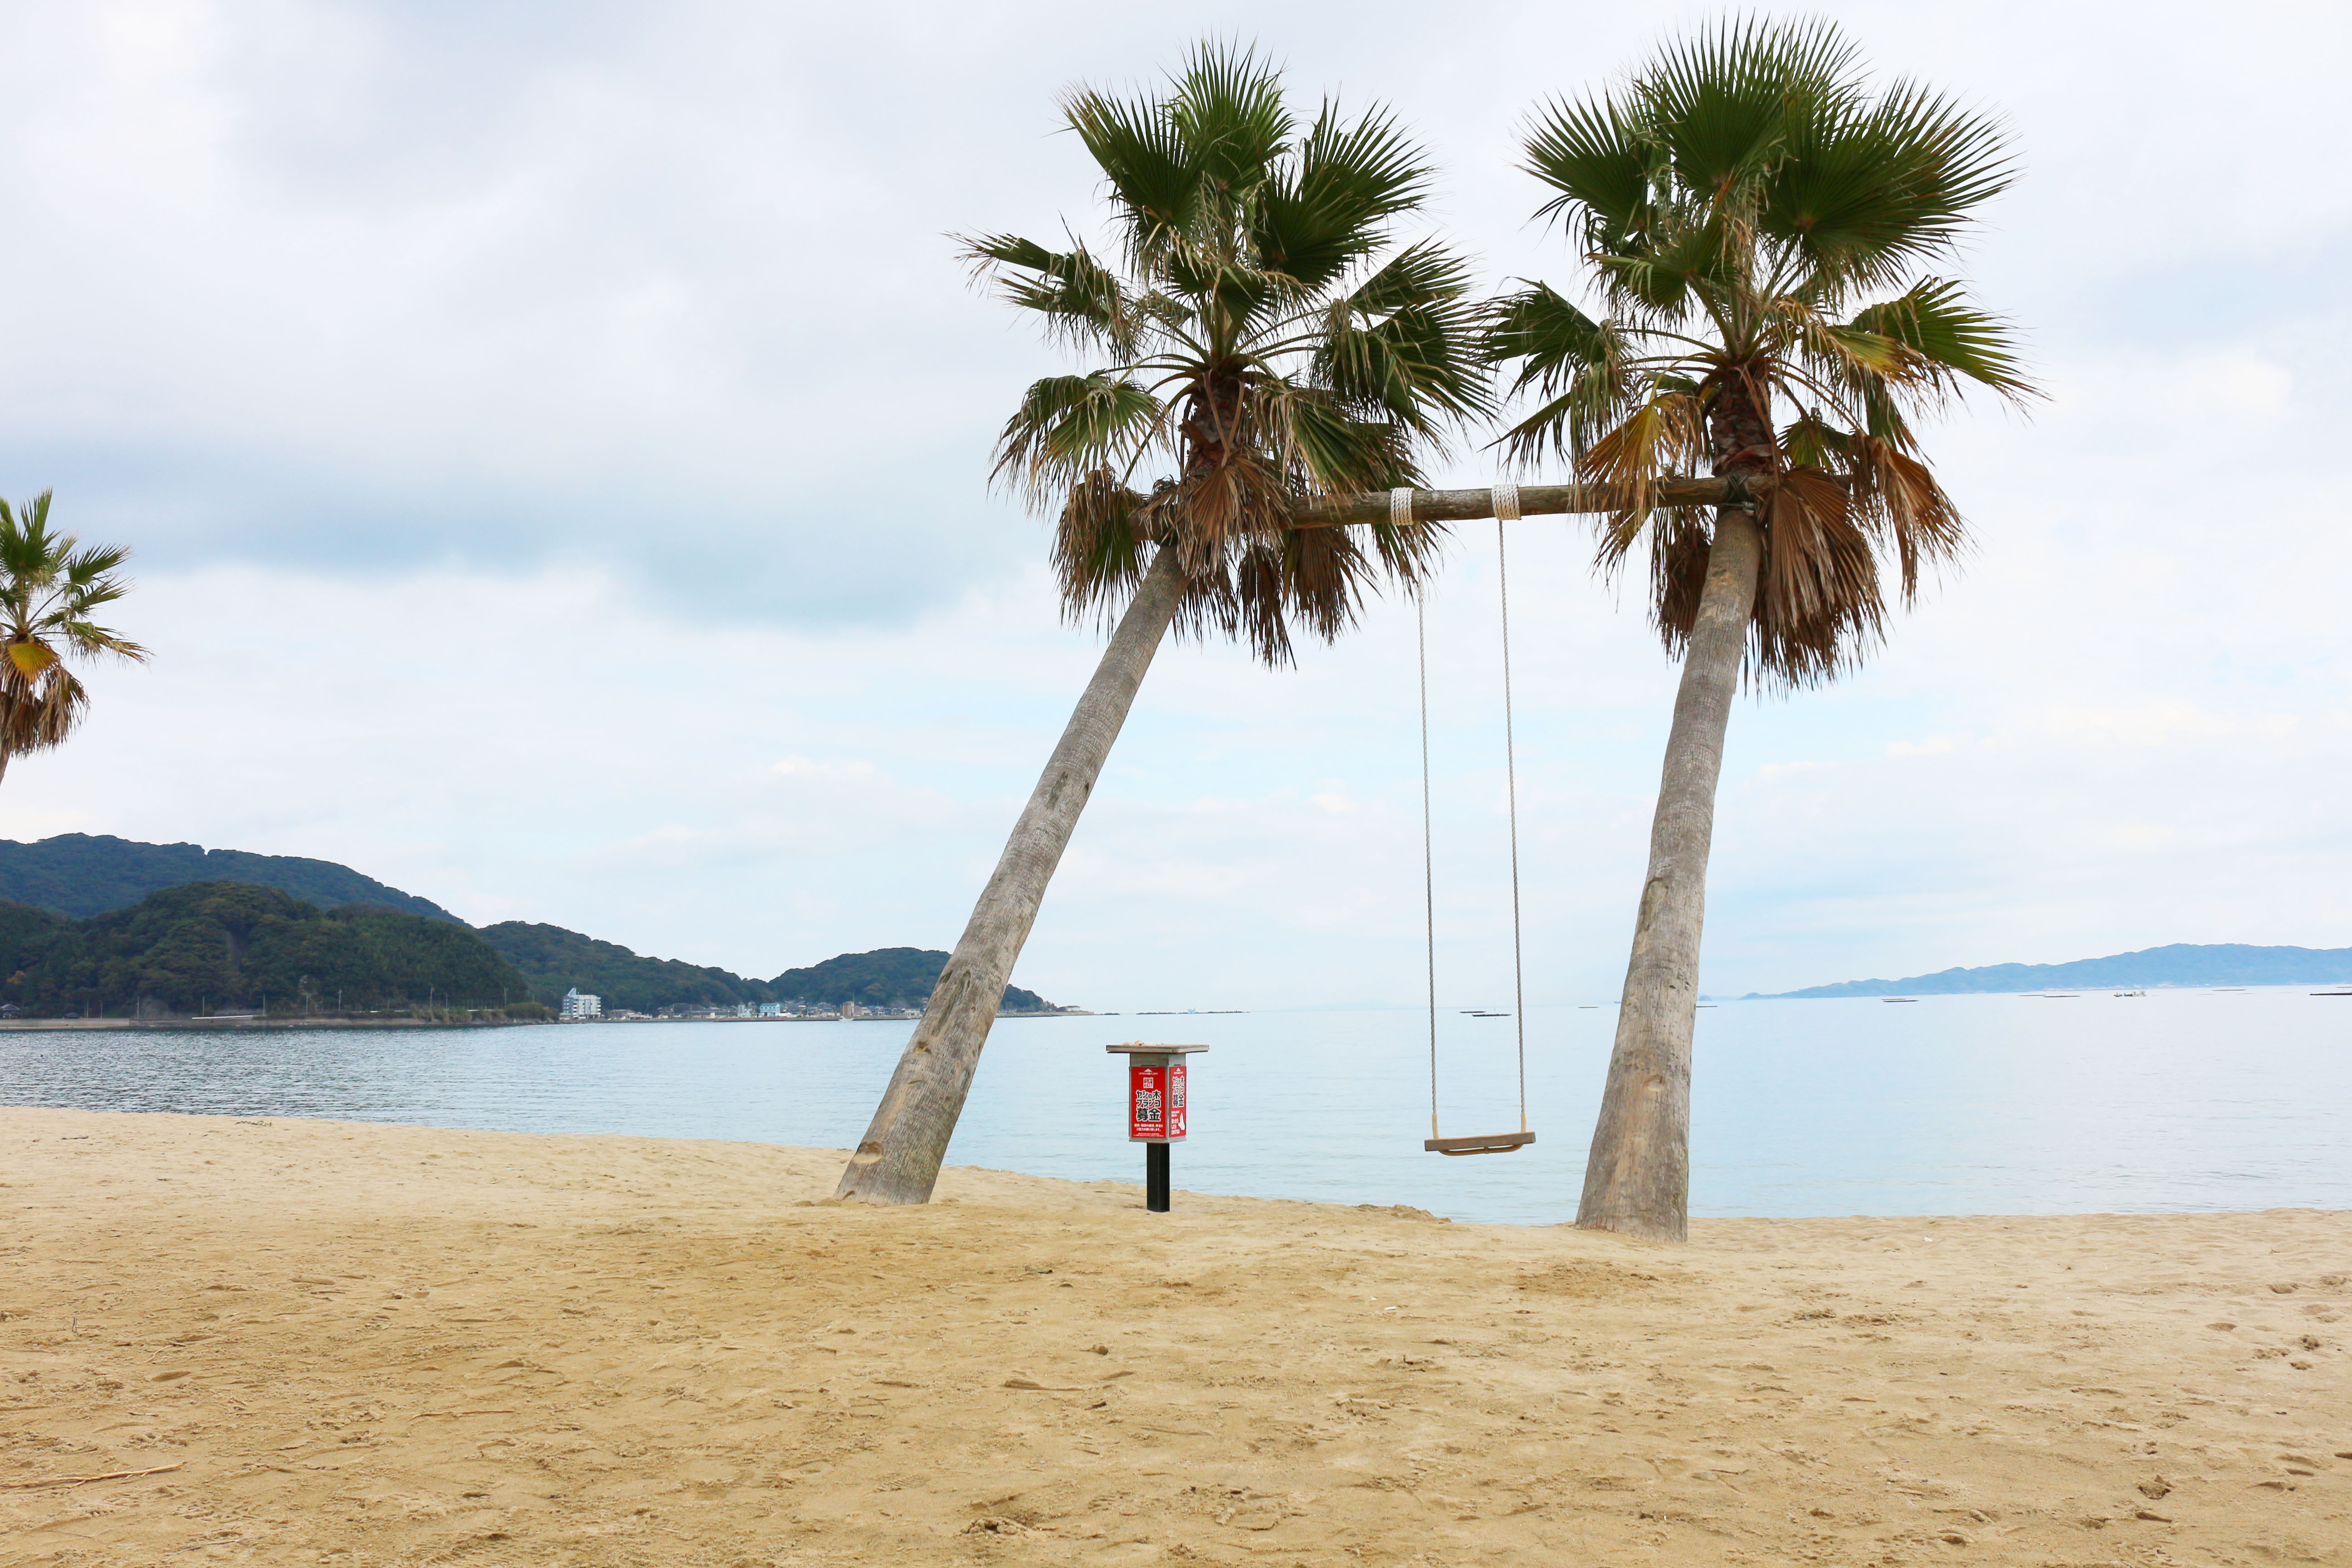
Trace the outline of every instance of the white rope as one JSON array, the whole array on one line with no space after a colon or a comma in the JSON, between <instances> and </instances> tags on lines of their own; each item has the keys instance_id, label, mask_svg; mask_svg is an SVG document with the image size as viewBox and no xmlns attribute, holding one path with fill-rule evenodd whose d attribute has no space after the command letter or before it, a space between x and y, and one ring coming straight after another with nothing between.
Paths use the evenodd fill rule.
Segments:
<instances>
[{"instance_id":1,"label":"white rope","mask_svg":"<svg viewBox=\"0 0 2352 1568\"><path fill-rule=\"evenodd\" d=\"M1411 487L1397 487L1390 491L1390 521L1392 526L1409 526L1412 521L1414 489Z\"/></svg>"},{"instance_id":2,"label":"white rope","mask_svg":"<svg viewBox=\"0 0 2352 1568\"><path fill-rule=\"evenodd\" d=\"M1421 757L1424 826L1424 900L1427 976L1432 1138L1439 1138L1437 1003L1434 986L1434 938L1433 813L1431 785L1428 692L1424 600L1415 592L1416 628L1420 703ZM1391 491L1392 516L1398 504L1397 496L1407 497L1403 504L1409 514L1410 490Z\"/></svg>"},{"instance_id":3,"label":"white rope","mask_svg":"<svg viewBox=\"0 0 2352 1568\"><path fill-rule=\"evenodd\" d=\"M1504 706L1506 725L1507 785L1511 874L1514 953L1515 1017L1517 1032L1517 1066L1520 1131L1527 1132L1526 1033L1520 871L1517 812L1516 761L1507 592L1507 559L1504 523L1520 517L1517 485L1509 482L1493 487L1492 497L1496 521Z\"/></svg>"}]
</instances>

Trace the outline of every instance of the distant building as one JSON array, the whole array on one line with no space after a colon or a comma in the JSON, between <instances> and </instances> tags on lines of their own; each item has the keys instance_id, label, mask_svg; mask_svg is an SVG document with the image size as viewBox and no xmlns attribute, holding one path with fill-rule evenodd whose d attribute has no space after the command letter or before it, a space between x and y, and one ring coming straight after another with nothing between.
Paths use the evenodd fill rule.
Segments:
<instances>
[{"instance_id":1,"label":"distant building","mask_svg":"<svg viewBox=\"0 0 2352 1568\"><path fill-rule=\"evenodd\" d=\"M782 1016L782 1005L778 1003L763 1003L758 1005L757 1016L762 1017L772 1017Z\"/></svg>"},{"instance_id":2,"label":"distant building","mask_svg":"<svg viewBox=\"0 0 2352 1568\"><path fill-rule=\"evenodd\" d=\"M560 1015L563 1019L578 1021L603 1017L601 997L593 994L583 994L575 988L567 991L560 1005Z\"/></svg>"}]
</instances>

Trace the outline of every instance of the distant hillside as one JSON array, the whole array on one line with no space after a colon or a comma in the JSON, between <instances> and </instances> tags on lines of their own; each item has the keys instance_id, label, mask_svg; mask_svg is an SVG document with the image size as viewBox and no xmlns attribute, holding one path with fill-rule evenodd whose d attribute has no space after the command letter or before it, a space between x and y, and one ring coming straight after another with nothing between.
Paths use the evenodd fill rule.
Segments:
<instances>
[{"instance_id":1,"label":"distant hillside","mask_svg":"<svg viewBox=\"0 0 2352 1568\"><path fill-rule=\"evenodd\" d=\"M234 884L277 890L320 910L371 906L467 929L457 917L435 904L332 862L176 844L148 844L112 837L68 834L28 844L0 838L0 951L37 915L54 926L129 909L159 890L192 886ZM798 999L829 1008L849 1000L874 1008L921 1006L949 955L905 947L843 956L764 982L685 962L640 956L625 947L549 924L507 921L478 932L511 989L551 1005L572 987L601 996L606 1009L656 1013L673 1005L730 1005ZM1008 986L1003 1005L1009 1011L1051 1011L1053 1005L1031 992ZM457 985L435 982L437 992Z\"/></svg>"},{"instance_id":2,"label":"distant hillside","mask_svg":"<svg viewBox=\"0 0 2352 1568\"><path fill-rule=\"evenodd\" d=\"M1769 996L1750 993L1750 999L1798 999L1916 994L2026 992L2046 989L2352 984L2352 948L2327 950L2232 944L2175 944L2121 954L2057 964L2004 964L1956 969L1897 980L1862 980L1813 987Z\"/></svg>"},{"instance_id":3,"label":"distant hillside","mask_svg":"<svg viewBox=\"0 0 2352 1568\"><path fill-rule=\"evenodd\" d=\"M346 904L371 904L444 921L457 918L428 900L390 887L341 865L320 860L203 847L194 844L146 844L107 836L68 834L32 843L0 839L0 897L77 920L127 907L158 889L200 882L229 882L275 889L325 910Z\"/></svg>"},{"instance_id":4,"label":"distant hillside","mask_svg":"<svg viewBox=\"0 0 2352 1568\"><path fill-rule=\"evenodd\" d=\"M631 1010L651 1014L676 1004L727 1006L782 999L768 984L719 969L638 955L625 947L548 924L508 921L483 928L481 938L525 975L541 999L552 1003L571 987L601 997L605 1011Z\"/></svg>"},{"instance_id":5,"label":"distant hillside","mask_svg":"<svg viewBox=\"0 0 2352 1568\"><path fill-rule=\"evenodd\" d=\"M872 1007L919 1007L926 1002L950 956L948 952L893 947L859 954L844 954L814 966L784 972L769 984L779 996L835 1008L846 1000ZM1001 1005L1008 1012L1051 1011L1055 1006L1034 993L1008 985Z\"/></svg>"},{"instance_id":6,"label":"distant hillside","mask_svg":"<svg viewBox=\"0 0 2352 1568\"><path fill-rule=\"evenodd\" d=\"M476 933L460 923L356 903L322 910L279 890L233 882L209 882L162 889L127 908L73 921L20 903L0 903L0 998L36 1016L103 1010L119 1016L141 999L173 1013L249 1009L267 1000L271 1011L404 1009L423 1003L478 1008L520 1007L534 1011L525 980Z\"/></svg>"}]
</instances>

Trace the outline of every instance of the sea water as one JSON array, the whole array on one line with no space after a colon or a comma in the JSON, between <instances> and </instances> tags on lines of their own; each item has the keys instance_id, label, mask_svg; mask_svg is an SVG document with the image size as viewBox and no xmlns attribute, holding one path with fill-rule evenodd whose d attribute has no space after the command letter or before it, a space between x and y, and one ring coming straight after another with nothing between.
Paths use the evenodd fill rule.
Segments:
<instances>
[{"instance_id":1,"label":"sea water","mask_svg":"<svg viewBox=\"0 0 2352 1568\"><path fill-rule=\"evenodd\" d=\"M2081 995L1727 1002L1698 1012L1693 1106L1692 1212L1707 1215L2142 1212L2352 1206L2352 1002L2294 988ZM1428 1018L1415 1010L1375 1009L1003 1019L996 1024L949 1155L950 1162L1073 1179L1141 1180L1142 1155L1124 1136L1124 1061L1103 1047L1125 1039L1209 1045L1191 1064L1191 1136L1172 1155L1178 1190L1423 1207L1465 1220L1542 1224L1571 1219L1614 1025L1613 1007L1543 1006L1525 1017L1528 1120L1538 1141L1514 1153L1451 1159L1421 1151L1431 1126ZM308 1117L526 1131L723 1139L846 1148L860 1137L911 1026L902 1021L623 1024L463 1029L28 1032L0 1034L0 1103L117 1110ZM1517 1131L1517 1017L1475 1018L1452 1006L1438 1020L1438 1125L1447 1136Z\"/></svg>"}]
</instances>

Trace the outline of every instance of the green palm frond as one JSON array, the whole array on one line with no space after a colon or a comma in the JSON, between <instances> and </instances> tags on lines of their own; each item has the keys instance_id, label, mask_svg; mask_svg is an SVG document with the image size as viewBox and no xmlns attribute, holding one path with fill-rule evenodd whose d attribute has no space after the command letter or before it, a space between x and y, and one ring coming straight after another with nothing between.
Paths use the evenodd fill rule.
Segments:
<instances>
[{"instance_id":1,"label":"green palm frond","mask_svg":"<svg viewBox=\"0 0 2352 1568\"><path fill-rule=\"evenodd\" d=\"M1898 83L1866 110L1851 106L1834 119L1809 126L1773 183L1768 232L1802 247L1814 267L1870 289L1897 287L1911 269L1951 254L1976 209L2005 189L2015 174L1997 125L1911 83Z\"/></svg>"},{"instance_id":2,"label":"green palm frond","mask_svg":"<svg viewBox=\"0 0 2352 1568\"><path fill-rule=\"evenodd\" d=\"M1068 96L1064 102L1065 118L1107 177L1113 198L1113 210L1130 270L1146 271L1172 240L1196 226L1204 182L1178 133L1154 103L1124 101L1083 89Z\"/></svg>"},{"instance_id":3,"label":"green palm frond","mask_svg":"<svg viewBox=\"0 0 2352 1568\"><path fill-rule=\"evenodd\" d=\"M1469 268L1460 258L1432 241L1406 247L1349 292L1332 299L1324 310L1312 362L1314 377L1369 418L1383 418L1433 441L1442 423L1461 423L1487 414L1492 406L1485 359L1479 350L1479 310L1469 300Z\"/></svg>"},{"instance_id":4,"label":"green palm frond","mask_svg":"<svg viewBox=\"0 0 2352 1568\"><path fill-rule=\"evenodd\" d=\"M1325 289L1378 250L1381 224L1415 207L1424 199L1431 170L1394 121L1384 114L1370 114L1350 124L1340 120L1336 106L1327 103L1293 159L1276 167L1257 211L1253 237L1265 268L1287 279L1303 293Z\"/></svg>"},{"instance_id":5,"label":"green palm frond","mask_svg":"<svg viewBox=\"0 0 2352 1568\"><path fill-rule=\"evenodd\" d=\"M1646 141L1623 106L1606 98L1549 104L1528 141L1527 170L1557 193L1538 213L1538 218L1570 217L1580 226L1577 239L1587 251L1621 253L1638 244L1650 229L1660 150Z\"/></svg>"},{"instance_id":6,"label":"green palm frond","mask_svg":"<svg viewBox=\"0 0 2352 1568\"><path fill-rule=\"evenodd\" d=\"M1782 24L1749 17L1706 29L1668 44L1639 80L1641 132L1663 152L1677 185L1714 211L1752 222L1758 199L1785 159L1790 142L1809 122L1837 114L1853 91L1843 79L1855 54L1832 26L1821 23Z\"/></svg>"},{"instance_id":7,"label":"green palm frond","mask_svg":"<svg viewBox=\"0 0 2352 1568\"><path fill-rule=\"evenodd\" d=\"M1046 377L1034 383L999 437L995 478L1012 483L1033 500L1055 500L1097 470L1124 471L1154 443L1166 441L1166 405L1145 389L1114 374L1098 372L1091 375Z\"/></svg>"},{"instance_id":8,"label":"green palm frond","mask_svg":"<svg viewBox=\"0 0 2352 1568\"><path fill-rule=\"evenodd\" d=\"M1969 378L2007 395L2031 395L2006 321L1968 304L1959 284L1924 278L1899 297L1864 308L1851 322L1855 330L1879 334L1904 345L1937 369Z\"/></svg>"},{"instance_id":9,"label":"green palm frond","mask_svg":"<svg viewBox=\"0 0 2352 1568\"><path fill-rule=\"evenodd\" d=\"M1061 254L1015 236L995 236L964 239L965 256L983 276L996 282L1002 298L1017 308L1032 310L1046 318L1048 337L1072 346L1098 347L1123 356L1134 353L1150 303L1129 298L1117 273L1098 263L1080 247Z\"/></svg>"},{"instance_id":10,"label":"green palm frond","mask_svg":"<svg viewBox=\"0 0 2352 1568\"><path fill-rule=\"evenodd\" d=\"M1284 100L1278 70L1251 49L1204 42L1194 46L1175 81L1175 90L1160 107L1160 111L1203 179L1223 191L1244 191L1262 186L1275 164L1289 149L1297 125Z\"/></svg>"}]
</instances>

